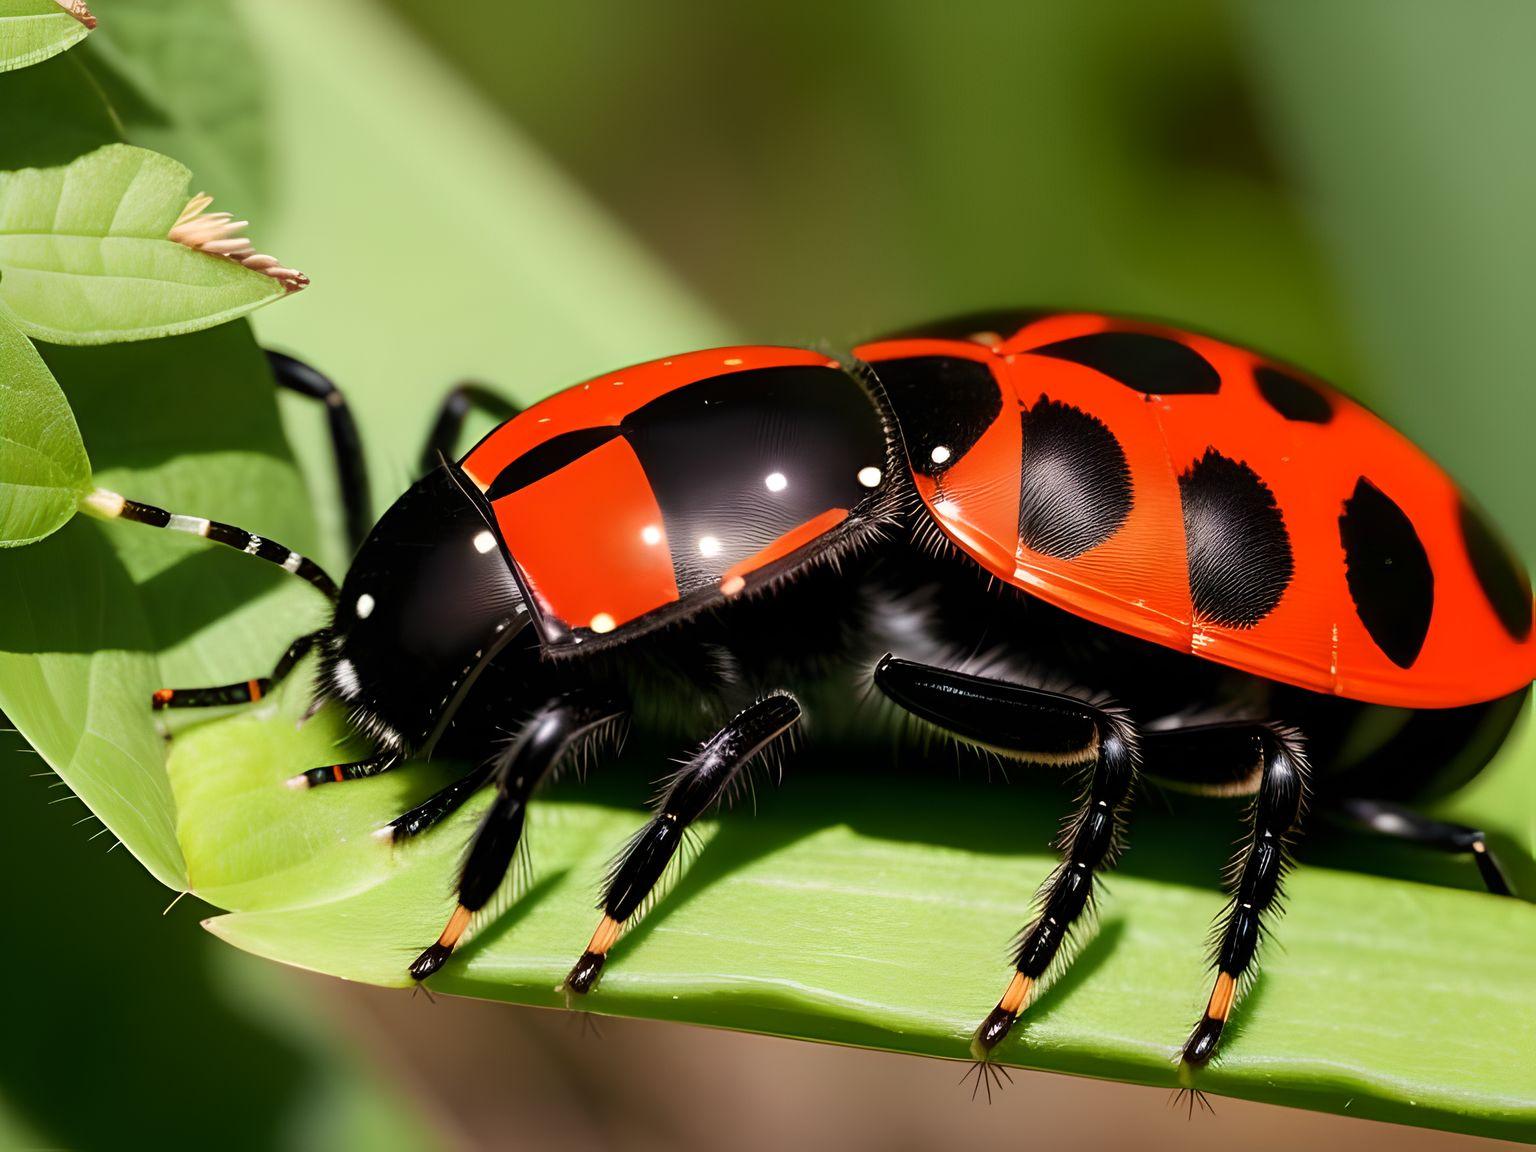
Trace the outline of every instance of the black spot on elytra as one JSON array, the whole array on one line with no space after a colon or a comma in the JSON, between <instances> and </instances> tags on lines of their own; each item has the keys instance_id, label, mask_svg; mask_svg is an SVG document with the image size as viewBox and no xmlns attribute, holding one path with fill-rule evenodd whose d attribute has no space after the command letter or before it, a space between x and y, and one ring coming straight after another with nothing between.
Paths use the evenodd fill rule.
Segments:
<instances>
[{"instance_id":1,"label":"black spot on elytra","mask_svg":"<svg viewBox=\"0 0 1536 1152\"><path fill-rule=\"evenodd\" d=\"M1255 381L1264 400L1287 420L1320 424L1327 424L1333 417L1335 411L1329 398L1312 385L1286 372L1266 366L1259 366L1254 371Z\"/></svg>"},{"instance_id":2,"label":"black spot on elytra","mask_svg":"<svg viewBox=\"0 0 1536 1152\"><path fill-rule=\"evenodd\" d=\"M1356 612L1374 642L1392 662L1405 669L1415 663L1426 637L1433 611L1434 578L1427 553L1408 515L1387 495L1361 475L1339 518L1340 539L1345 553L1347 582Z\"/></svg>"},{"instance_id":3,"label":"black spot on elytra","mask_svg":"<svg viewBox=\"0 0 1536 1152\"><path fill-rule=\"evenodd\" d=\"M598 426L563 432L535 446L506 465L498 474L486 492L487 499L493 502L550 475L620 435L622 430L616 426Z\"/></svg>"},{"instance_id":4,"label":"black spot on elytra","mask_svg":"<svg viewBox=\"0 0 1536 1152\"><path fill-rule=\"evenodd\" d=\"M1463 499L1459 507L1459 521L1469 560L1485 596L1508 634L1517 641L1524 641L1532 631L1532 589L1528 573L1482 516Z\"/></svg>"},{"instance_id":5,"label":"black spot on elytra","mask_svg":"<svg viewBox=\"0 0 1536 1152\"><path fill-rule=\"evenodd\" d=\"M1269 487L1248 465L1225 456L1211 448L1179 478L1192 599L1196 615L1204 621L1235 628L1253 627L1275 608L1293 577L1294 562L1284 518Z\"/></svg>"},{"instance_id":6,"label":"black spot on elytra","mask_svg":"<svg viewBox=\"0 0 1536 1152\"><path fill-rule=\"evenodd\" d=\"M1002 408L1002 392L986 363L959 357L922 356L873 362L872 367L885 392L903 436L913 471L931 477L942 474L965 456L998 417Z\"/></svg>"},{"instance_id":7,"label":"black spot on elytra","mask_svg":"<svg viewBox=\"0 0 1536 1152\"><path fill-rule=\"evenodd\" d=\"M1111 331L1071 338L1030 350L1031 354L1046 356L1079 364L1103 373L1130 389L1147 395L1214 394L1220 391L1220 376L1210 363L1189 347L1173 339L1143 333Z\"/></svg>"},{"instance_id":8,"label":"black spot on elytra","mask_svg":"<svg viewBox=\"0 0 1536 1152\"><path fill-rule=\"evenodd\" d=\"M1019 536L1024 545L1041 554L1071 559L1103 543L1123 524L1132 506L1131 476L1122 448L1108 428L1096 418L1072 406L1043 397L1032 408L1021 411L1023 429L1019 523Z\"/></svg>"}]
</instances>

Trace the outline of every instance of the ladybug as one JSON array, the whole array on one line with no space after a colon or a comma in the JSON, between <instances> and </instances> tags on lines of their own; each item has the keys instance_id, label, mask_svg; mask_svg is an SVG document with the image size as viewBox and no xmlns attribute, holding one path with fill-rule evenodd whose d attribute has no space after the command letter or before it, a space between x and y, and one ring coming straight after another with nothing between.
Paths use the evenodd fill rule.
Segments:
<instances>
[{"instance_id":1,"label":"ladybug","mask_svg":"<svg viewBox=\"0 0 1536 1152\"><path fill-rule=\"evenodd\" d=\"M496 794L468 845L449 922L409 969L421 981L443 966L505 877L535 788L557 768L632 724L667 742L698 741L607 878L598 927L564 983L576 995L592 990L613 944L650 895L692 823L727 796L755 759L782 754L796 741L934 735L1013 762L1080 772L1084 788L1057 842L1061 864L1042 885L1003 994L972 1039L984 1061L1026 1010L1092 903L1099 875L1114 863L1141 779L1208 794L1252 797L1216 933L1210 1000L1181 1051L1191 1069L1208 1062L1254 968L1305 815L1322 809L1365 830L1471 856L1490 892L1511 891L1481 831L1423 818L1405 802L1464 784L1511 729L1536 673L1528 574L1453 482L1414 445L1340 391L1257 352L1169 326L1091 313L1016 313L962 318L866 343L842 359L803 349L751 346L692 352L611 372L512 413L458 461L449 455L469 407L504 403L471 385L449 394L428 448L429 469L368 532L340 589L306 557L237 528L95 492L95 512L198 534L284 566L335 601L330 623L293 644L271 676L219 688L157 691L157 709L256 700L313 648L320 661L314 707L337 701L372 748L365 757L294 776L296 788L359 779L432 755L465 760L465 774L379 831L390 842L423 834L484 786ZM278 383L327 401L355 527L368 507L355 434L339 391L306 364L273 355Z\"/></svg>"}]
</instances>

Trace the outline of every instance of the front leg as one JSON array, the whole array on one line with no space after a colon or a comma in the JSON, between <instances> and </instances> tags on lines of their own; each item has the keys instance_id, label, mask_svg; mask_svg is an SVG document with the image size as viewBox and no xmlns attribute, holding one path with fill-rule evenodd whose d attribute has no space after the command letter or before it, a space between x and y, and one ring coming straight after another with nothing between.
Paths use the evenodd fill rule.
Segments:
<instances>
[{"instance_id":1,"label":"front leg","mask_svg":"<svg viewBox=\"0 0 1536 1152\"><path fill-rule=\"evenodd\" d=\"M611 947L653 889L675 855L688 827L718 802L747 763L796 725L802 712L797 701L786 693L771 694L737 714L674 775L661 798L655 816L630 842L613 869L600 905L603 915L587 947L567 977L564 985L573 992L586 994L600 975Z\"/></svg>"},{"instance_id":2,"label":"front leg","mask_svg":"<svg viewBox=\"0 0 1536 1152\"><path fill-rule=\"evenodd\" d=\"M557 697L540 708L519 730L512 742L495 759L489 775L497 793L470 842L458 880L458 903L437 941L421 953L409 968L413 978L420 982L438 970L457 947L475 914L487 905L503 880L520 840L530 795L575 744L620 719L622 710L604 698L578 692Z\"/></svg>"},{"instance_id":3,"label":"front leg","mask_svg":"<svg viewBox=\"0 0 1536 1152\"><path fill-rule=\"evenodd\" d=\"M1027 763L1085 765L1089 773L1088 785L1076 813L1056 842L1063 861L1036 893L1036 917L1024 931L1015 958L1015 972L1002 997L972 1038L972 1053L984 1061L1027 1008L1036 989L1093 898L1096 872L1112 865L1124 827L1126 809L1139 766L1137 728L1121 713L1058 694L1003 681L885 656L875 670L876 687L900 707L960 740Z\"/></svg>"}]
</instances>

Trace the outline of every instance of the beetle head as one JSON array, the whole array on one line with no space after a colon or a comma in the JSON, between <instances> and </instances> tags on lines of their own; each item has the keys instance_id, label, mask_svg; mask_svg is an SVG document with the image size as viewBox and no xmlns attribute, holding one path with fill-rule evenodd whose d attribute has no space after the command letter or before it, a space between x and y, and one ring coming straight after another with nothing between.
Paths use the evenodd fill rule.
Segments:
<instances>
[{"instance_id":1,"label":"beetle head","mask_svg":"<svg viewBox=\"0 0 1536 1152\"><path fill-rule=\"evenodd\" d=\"M351 708L354 725L381 744L412 752L429 749L458 702L491 659L521 632L528 619L523 598L484 501L454 464L445 463L409 489L382 517L358 551L344 582L321 663L316 698L341 700Z\"/></svg>"}]
</instances>

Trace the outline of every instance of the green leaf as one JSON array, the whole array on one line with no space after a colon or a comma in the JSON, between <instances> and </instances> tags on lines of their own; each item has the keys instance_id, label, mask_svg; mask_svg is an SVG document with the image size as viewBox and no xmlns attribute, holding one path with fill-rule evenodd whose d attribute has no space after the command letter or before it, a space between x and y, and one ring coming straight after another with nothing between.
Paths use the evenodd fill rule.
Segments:
<instances>
[{"instance_id":1,"label":"green leaf","mask_svg":"<svg viewBox=\"0 0 1536 1152\"><path fill-rule=\"evenodd\" d=\"M895 772L871 762L862 777L814 760L796 759L781 789L758 791L756 806L705 828L704 847L675 887L617 947L603 981L582 1007L964 1059L970 1034L1002 989L1008 933L1024 919L1032 891L1056 863L1045 849L1068 797L1048 780L991 784ZM1536 909L1522 902L1351 873L1338 851L1294 874L1281 947L1268 949L1259 983L1244 1001L1221 1060L1201 1078L1202 1088L1331 1111L1505 1136L1536 1134L1536 1101L1530 1094L1536 993L1528 965L1536 945ZM438 933L453 905L451 883L481 802L417 842L389 848L368 834L445 781L442 767L415 766L374 780L296 793L282 786L286 775L358 748L331 713L296 732L305 692L297 687L260 711L201 727L178 738L169 767L193 889L234 913L209 922L214 933L261 955L355 980L405 987L407 963ZM1000 1054L1009 1063L1164 1085L1175 1084L1174 1058L1209 989L1203 938L1223 899L1215 883L1238 818L1234 804L1189 801L1178 814L1144 811L1102 908L1099 932ZM534 861L532 887L485 927L432 984L449 992L549 1006L563 1003L555 989L596 924L592 897L608 859L645 820L640 807L663 762L608 766L587 785L563 787L534 806L528 837ZM1505 758L1518 769L1535 750L1528 730Z\"/></svg>"},{"instance_id":2,"label":"green leaf","mask_svg":"<svg viewBox=\"0 0 1536 1152\"><path fill-rule=\"evenodd\" d=\"M0 809L24 814L0 838L0 871L17 878L45 869L47 883L14 883L8 887L0 944L8 955L22 955L68 918L71 941L48 949L47 963L35 971L30 995L13 999L7 1010L8 1028L27 1042L0 1045L0 1149L205 1148L215 1143L221 1152L437 1148L406 1096L367 1060L356 1060L349 1038L322 1009L321 989L303 987L278 968L224 947L197 927L194 900L181 901L166 912L170 897L92 821L56 782L39 777L37 757L25 753L18 737L0 731ZM133 1058L126 1061L117 1042L85 1043L60 1005L83 988L111 988L113 993L91 996L84 1027L102 1038L131 1038ZM175 1078L175 1107L166 1107L167 1074ZM78 1107L81 1084L90 1084L91 1107ZM242 1121L229 1125L230 1109L239 1106Z\"/></svg>"},{"instance_id":3,"label":"green leaf","mask_svg":"<svg viewBox=\"0 0 1536 1152\"><path fill-rule=\"evenodd\" d=\"M218 325L286 294L284 283L235 261L189 247L218 232L190 224L187 244L167 238L188 205L189 171L175 160L129 145L107 145L63 167L0 173L0 303L30 337L63 344L95 344L180 334Z\"/></svg>"},{"instance_id":4,"label":"green leaf","mask_svg":"<svg viewBox=\"0 0 1536 1152\"><path fill-rule=\"evenodd\" d=\"M300 583L224 549L140 526L79 516L43 542L0 554L0 710L155 877L174 888L185 888L185 867L177 838L164 747L146 707L150 692L165 683L207 683L229 675L232 651L264 668L280 655L289 629L316 617L324 603ZM72 399L84 438L92 447L96 483L154 503L233 521L307 552L315 543L308 500L281 433L267 366L244 324L199 334L126 346L46 349L47 363Z\"/></svg>"},{"instance_id":5,"label":"green leaf","mask_svg":"<svg viewBox=\"0 0 1536 1152\"><path fill-rule=\"evenodd\" d=\"M0 316L0 548L35 542L55 531L73 516L80 496L90 488L90 465L73 416L61 390L33 346L4 316Z\"/></svg>"},{"instance_id":6,"label":"green leaf","mask_svg":"<svg viewBox=\"0 0 1536 1152\"><path fill-rule=\"evenodd\" d=\"M82 65L77 52L0 79L8 114L0 117L0 171L61 165L104 145L122 141L121 125Z\"/></svg>"},{"instance_id":7,"label":"green leaf","mask_svg":"<svg viewBox=\"0 0 1536 1152\"><path fill-rule=\"evenodd\" d=\"M130 4L118 4L85 46L80 58L115 111L126 140L176 158L195 171L198 183L257 222L268 219L267 155L263 97L253 45L230 0L135 0Z\"/></svg>"},{"instance_id":8,"label":"green leaf","mask_svg":"<svg viewBox=\"0 0 1536 1152\"><path fill-rule=\"evenodd\" d=\"M87 36L89 27L52 0L0 0L0 72L23 68L46 60L66 50Z\"/></svg>"}]
</instances>

